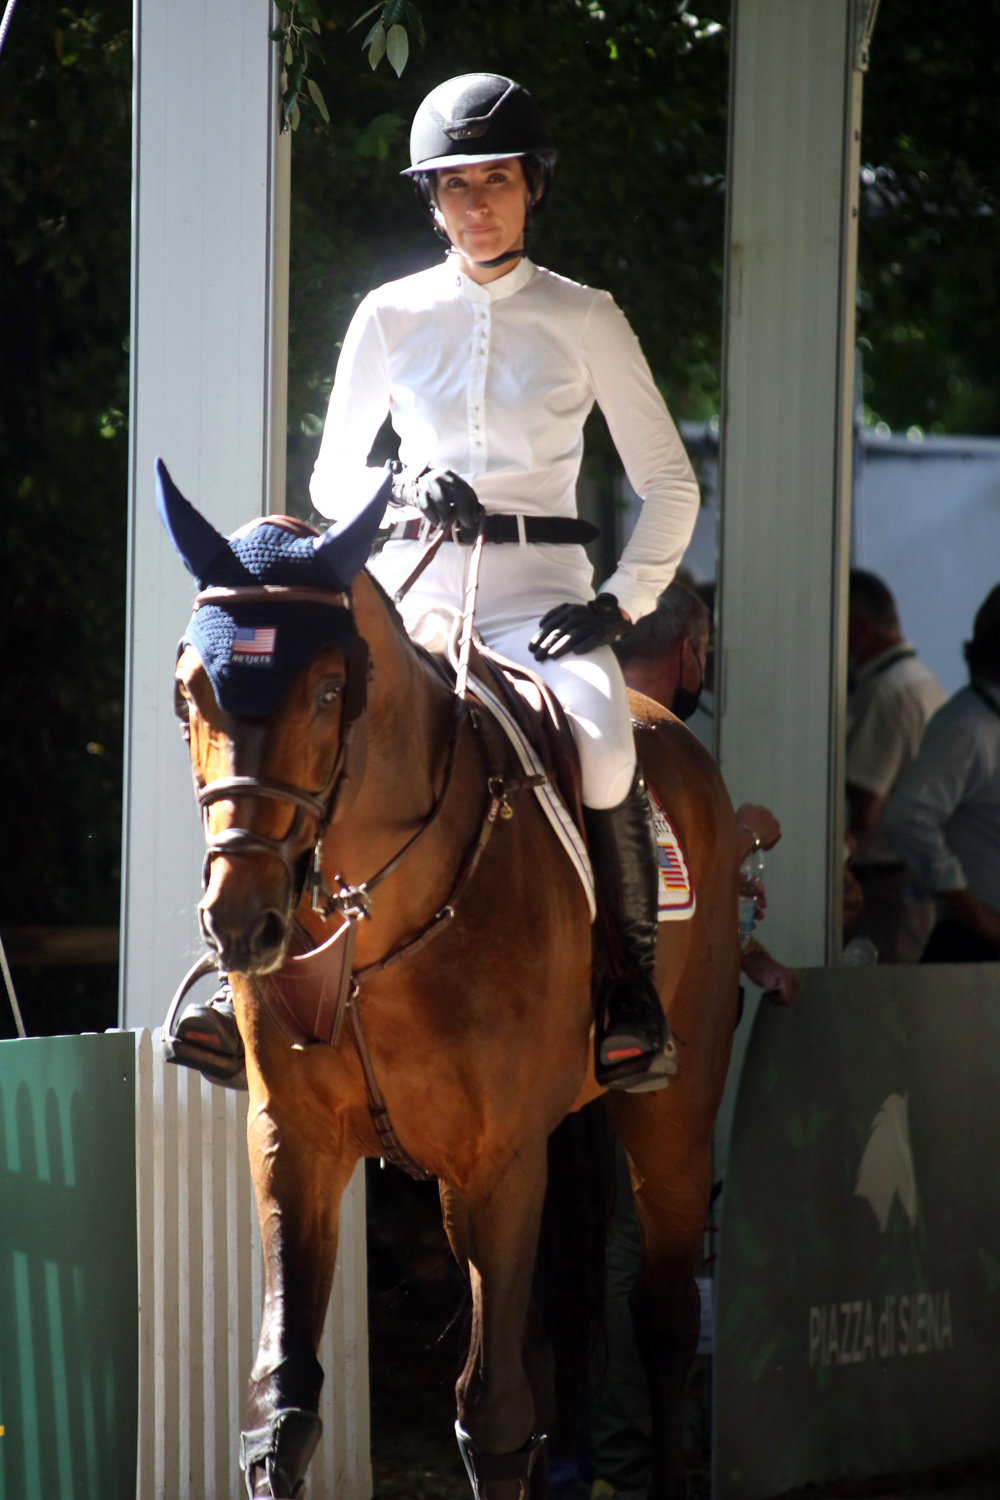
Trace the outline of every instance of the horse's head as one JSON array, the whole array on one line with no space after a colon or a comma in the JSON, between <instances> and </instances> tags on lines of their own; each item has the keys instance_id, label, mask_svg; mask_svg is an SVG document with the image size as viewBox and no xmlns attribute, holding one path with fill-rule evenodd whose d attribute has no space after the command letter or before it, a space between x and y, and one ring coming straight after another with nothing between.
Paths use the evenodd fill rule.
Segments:
<instances>
[{"instance_id":1,"label":"horse's head","mask_svg":"<svg viewBox=\"0 0 1000 1500\"><path fill-rule=\"evenodd\" d=\"M315 851L345 791L356 789L367 680L367 645L354 628L349 589L367 555L387 498L383 476L373 497L370 487L349 518L323 534L289 517L262 517L225 539L190 506L158 463L158 505L168 533L198 583L195 610L178 650L174 700L190 745L193 774L206 834L205 893L198 909L205 942L219 953L220 967L231 972L264 973L281 966L287 949L293 912L303 892Z\"/></svg>"}]
</instances>

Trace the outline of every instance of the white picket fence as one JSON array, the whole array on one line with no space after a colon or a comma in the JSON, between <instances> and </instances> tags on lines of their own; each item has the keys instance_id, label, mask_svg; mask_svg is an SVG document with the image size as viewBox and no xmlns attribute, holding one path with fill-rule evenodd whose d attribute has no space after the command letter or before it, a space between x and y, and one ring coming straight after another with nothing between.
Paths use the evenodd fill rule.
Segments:
<instances>
[{"instance_id":1,"label":"white picket fence","mask_svg":"<svg viewBox=\"0 0 1000 1500\"><path fill-rule=\"evenodd\" d=\"M139 1424L137 1500L235 1500L246 1493L237 1459L246 1388L261 1319L262 1259L245 1142L247 1095L212 1086L193 1071L164 1063L156 1032L136 1031L136 1148L139 1286ZM319 1356L326 1375L320 1409L324 1432L310 1470L308 1500L370 1500L372 1493L369 1433L364 1175L361 1164L341 1202L338 1265Z\"/></svg>"}]
</instances>

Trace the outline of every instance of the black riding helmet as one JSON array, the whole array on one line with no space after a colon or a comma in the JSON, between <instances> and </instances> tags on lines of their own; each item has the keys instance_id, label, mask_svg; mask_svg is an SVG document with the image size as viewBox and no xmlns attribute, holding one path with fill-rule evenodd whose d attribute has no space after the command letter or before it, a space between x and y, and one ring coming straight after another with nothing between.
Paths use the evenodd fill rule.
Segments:
<instances>
[{"instance_id":1,"label":"black riding helmet","mask_svg":"<svg viewBox=\"0 0 1000 1500\"><path fill-rule=\"evenodd\" d=\"M400 174L414 179L423 204L433 218L432 174L439 168L464 165L515 157L538 164L537 196L529 209L528 222L547 196L557 155L542 109L526 89L507 77L490 73L476 73L454 77L435 88L422 102L414 117L410 135L410 166Z\"/></svg>"}]
</instances>

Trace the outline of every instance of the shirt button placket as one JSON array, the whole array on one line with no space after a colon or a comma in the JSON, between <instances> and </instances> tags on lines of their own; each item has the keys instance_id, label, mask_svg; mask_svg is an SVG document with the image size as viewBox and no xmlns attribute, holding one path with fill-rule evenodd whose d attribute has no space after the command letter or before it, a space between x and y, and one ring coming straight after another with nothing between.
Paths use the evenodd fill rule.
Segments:
<instances>
[{"instance_id":1,"label":"shirt button placket","mask_svg":"<svg viewBox=\"0 0 1000 1500\"><path fill-rule=\"evenodd\" d=\"M489 306L478 304L475 311L467 395L469 448L473 472L484 472L486 457L485 402L485 386L488 363L490 328L490 317Z\"/></svg>"}]
</instances>

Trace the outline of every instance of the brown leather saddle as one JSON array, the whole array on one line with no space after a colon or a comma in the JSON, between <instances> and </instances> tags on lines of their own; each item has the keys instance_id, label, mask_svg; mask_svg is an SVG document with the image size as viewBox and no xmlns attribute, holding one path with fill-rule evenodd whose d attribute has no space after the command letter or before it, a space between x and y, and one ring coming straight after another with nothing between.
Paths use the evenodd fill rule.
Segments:
<instances>
[{"instance_id":1,"label":"brown leather saddle","mask_svg":"<svg viewBox=\"0 0 1000 1500\"><path fill-rule=\"evenodd\" d=\"M532 670L477 642L471 650L470 673L494 691L524 734L544 767L552 785L562 798L585 843L587 838L583 815L581 766L578 752L567 717L560 703L540 676ZM454 671L445 657L433 656L432 660L450 683L454 685Z\"/></svg>"}]
</instances>

